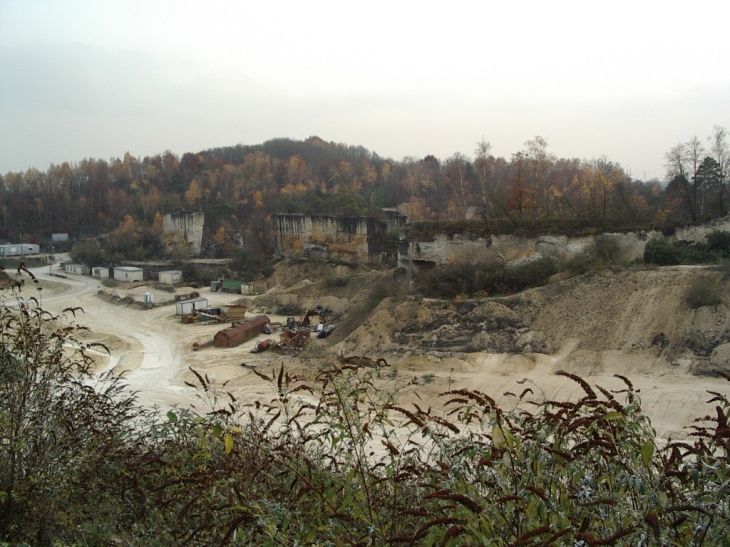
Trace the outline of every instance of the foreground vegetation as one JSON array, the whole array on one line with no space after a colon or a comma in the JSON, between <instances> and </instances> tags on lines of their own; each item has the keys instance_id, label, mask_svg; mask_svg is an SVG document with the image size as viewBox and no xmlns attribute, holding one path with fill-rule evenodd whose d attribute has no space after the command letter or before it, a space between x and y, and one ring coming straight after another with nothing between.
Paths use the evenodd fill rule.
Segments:
<instances>
[{"instance_id":1,"label":"foreground vegetation","mask_svg":"<svg viewBox=\"0 0 730 547\"><path fill-rule=\"evenodd\" d=\"M690 425L691 441L659 444L629 378L617 377L616 386L591 386L579 377L565 373L565 382L578 382L584 394L574 401L539 400L530 387L512 397L514 405L501 409L488 394L467 389L442 394L442 410L398 406L398 389L387 369L323 362L317 381L306 385L282 368L255 372L272 384L274 397L258 401L240 401L196 371L200 399L193 409L175 409L166 413L139 408L117 378L94 379L87 345L75 340L74 309L56 318L16 292L0 311L0 541L55 546L164 545L730 545L730 458L729 400L719 391L708 396L711 411Z\"/></svg>"}]
</instances>

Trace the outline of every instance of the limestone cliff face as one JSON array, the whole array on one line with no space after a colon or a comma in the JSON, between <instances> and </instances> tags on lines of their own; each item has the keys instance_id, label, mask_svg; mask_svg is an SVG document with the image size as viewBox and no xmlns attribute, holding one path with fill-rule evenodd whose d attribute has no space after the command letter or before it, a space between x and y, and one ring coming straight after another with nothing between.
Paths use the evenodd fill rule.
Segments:
<instances>
[{"instance_id":1,"label":"limestone cliff face","mask_svg":"<svg viewBox=\"0 0 730 547\"><path fill-rule=\"evenodd\" d=\"M163 217L163 231L162 235L163 243L169 247L185 249L190 256L196 256L201 253L204 222L205 217L203 212L181 212L177 213L167 214Z\"/></svg>"},{"instance_id":2,"label":"limestone cliff face","mask_svg":"<svg viewBox=\"0 0 730 547\"><path fill-rule=\"evenodd\" d=\"M510 234L481 237L463 233L430 235L417 240L407 236L407 219L394 210L385 210L386 220L382 221L369 217L353 217L326 215L275 214L272 218L273 231L277 250L281 256L308 256L320 258L337 258L365 263L381 262L397 253L399 267L414 268L440 266L449 262L486 263L497 261L508 262L542 256L569 258L583 251L595 242L595 236L573 237L556 234L543 234L536 236L523 236ZM629 261L643 257L647 241L662 236L660 232L603 233L599 236L615 240L622 260ZM708 234L715 230L730 231L730 215L706 224L678 229L670 239L704 242Z\"/></svg>"},{"instance_id":3,"label":"limestone cliff face","mask_svg":"<svg viewBox=\"0 0 730 547\"><path fill-rule=\"evenodd\" d=\"M705 243L708 235L714 231L730 231L730 215L702 224L693 226L683 227L676 230L675 237L678 240L682 240L696 242Z\"/></svg>"},{"instance_id":4,"label":"limestone cliff face","mask_svg":"<svg viewBox=\"0 0 730 547\"><path fill-rule=\"evenodd\" d=\"M403 242L399 250L398 266L439 266L449 262L487 263L497 261L509 262L520 259L541 256L569 257L579 253L594 242L593 236L581 237L570 237L562 235L542 235L535 237L528 237L513 235L495 235L487 237L477 237L461 234L448 235L440 234L433 237L431 241L417 241ZM651 233L611 233L602 235L616 240L623 259L630 260L643 256L644 249L647 241L659 234Z\"/></svg>"},{"instance_id":5,"label":"limestone cliff face","mask_svg":"<svg viewBox=\"0 0 730 547\"><path fill-rule=\"evenodd\" d=\"M272 225L276 248L281 256L307 256L315 258L336 258L366 263L383 261L389 253L394 254L395 246L389 249L389 223L370 217L356 217L325 215L275 214L272 218Z\"/></svg>"}]
</instances>

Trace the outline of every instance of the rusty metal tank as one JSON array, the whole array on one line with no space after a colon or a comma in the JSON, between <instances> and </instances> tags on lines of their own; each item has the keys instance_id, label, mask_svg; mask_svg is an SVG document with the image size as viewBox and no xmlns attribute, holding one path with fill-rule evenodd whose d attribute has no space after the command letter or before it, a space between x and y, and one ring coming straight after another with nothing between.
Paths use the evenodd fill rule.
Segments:
<instances>
[{"instance_id":1,"label":"rusty metal tank","mask_svg":"<svg viewBox=\"0 0 730 547\"><path fill-rule=\"evenodd\" d=\"M270 323L270 319L265 315L259 315L245 322L231 326L216 333L214 337L214 345L217 347L233 347L245 342L259 335L263 332L264 326Z\"/></svg>"}]
</instances>

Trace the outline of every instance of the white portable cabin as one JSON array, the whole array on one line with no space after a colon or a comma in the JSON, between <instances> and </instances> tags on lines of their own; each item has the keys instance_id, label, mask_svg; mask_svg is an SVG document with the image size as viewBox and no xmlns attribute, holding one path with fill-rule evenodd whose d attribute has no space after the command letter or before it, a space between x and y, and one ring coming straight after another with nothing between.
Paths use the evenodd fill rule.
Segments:
<instances>
[{"instance_id":1,"label":"white portable cabin","mask_svg":"<svg viewBox=\"0 0 730 547\"><path fill-rule=\"evenodd\" d=\"M165 271L159 272L158 276L159 282L164 284L173 285L182 282L182 272L178 270L172 270L170 271Z\"/></svg>"},{"instance_id":2,"label":"white portable cabin","mask_svg":"<svg viewBox=\"0 0 730 547\"><path fill-rule=\"evenodd\" d=\"M194 310L204 309L208 308L208 302L206 298L197 298L188 300L184 300L176 303L176 315L187 315L192 314Z\"/></svg>"},{"instance_id":3,"label":"white portable cabin","mask_svg":"<svg viewBox=\"0 0 730 547\"><path fill-rule=\"evenodd\" d=\"M69 234L67 233L53 233L51 237L52 242L68 242L69 240Z\"/></svg>"},{"instance_id":4,"label":"white portable cabin","mask_svg":"<svg viewBox=\"0 0 730 547\"><path fill-rule=\"evenodd\" d=\"M39 254L40 250L39 245L23 243L11 244L0 245L0 256L4 257L21 256Z\"/></svg>"},{"instance_id":5,"label":"white portable cabin","mask_svg":"<svg viewBox=\"0 0 730 547\"><path fill-rule=\"evenodd\" d=\"M89 275L89 269L87 265L81 264L66 264L65 269L66 273L77 275Z\"/></svg>"},{"instance_id":6,"label":"white portable cabin","mask_svg":"<svg viewBox=\"0 0 730 547\"><path fill-rule=\"evenodd\" d=\"M143 269L136 267L127 267L124 266L120 267L114 267L114 279L118 281L128 282L132 282L143 281Z\"/></svg>"},{"instance_id":7,"label":"white portable cabin","mask_svg":"<svg viewBox=\"0 0 730 547\"><path fill-rule=\"evenodd\" d=\"M92 270L92 276L96 278L108 278L110 277L109 268L107 267L97 266L99 267L93 267Z\"/></svg>"}]
</instances>

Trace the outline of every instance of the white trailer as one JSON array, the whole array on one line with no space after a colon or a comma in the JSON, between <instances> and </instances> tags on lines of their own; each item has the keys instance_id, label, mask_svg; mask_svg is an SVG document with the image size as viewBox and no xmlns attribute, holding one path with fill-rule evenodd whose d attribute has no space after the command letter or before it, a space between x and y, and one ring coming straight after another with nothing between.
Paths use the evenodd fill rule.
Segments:
<instances>
[{"instance_id":1,"label":"white trailer","mask_svg":"<svg viewBox=\"0 0 730 547\"><path fill-rule=\"evenodd\" d=\"M83 264L65 264L64 268L67 273L77 275L89 275L89 267Z\"/></svg>"},{"instance_id":2,"label":"white trailer","mask_svg":"<svg viewBox=\"0 0 730 547\"><path fill-rule=\"evenodd\" d=\"M0 257L12 257L39 254L40 250L39 245L23 243L11 244L0 245Z\"/></svg>"},{"instance_id":3,"label":"white trailer","mask_svg":"<svg viewBox=\"0 0 730 547\"><path fill-rule=\"evenodd\" d=\"M110 268L101 266L97 266L92 268L92 276L96 278L109 278L110 276L109 269Z\"/></svg>"},{"instance_id":4,"label":"white trailer","mask_svg":"<svg viewBox=\"0 0 730 547\"><path fill-rule=\"evenodd\" d=\"M176 315L188 315L192 314L195 310L204 309L208 308L208 302L206 298L201 297L193 299L180 301L176 303Z\"/></svg>"},{"instance_id":5,"label":"white trailer","mask_svg":"<svg viewBox=\"0 0 730 547\"><path fill-rule=\"evenodd\" d=\"M159 282L164 284L173 285L182 282L182 272L179 270L171 270L169 271L165 271L159 272L158 276Z\"/></svg>"},{"instance_id":6,"label":"white trailer","mask_svg":"<svg viewBox=\"0 0 730 547\"><path fill-rule=\"evenodd\" d=\"M120 267L114 267L114 279L118 281L128 282L132 282L143 281L143 269L138 267L127 267L124 266Z\"/></svg>"}]
</instances>

